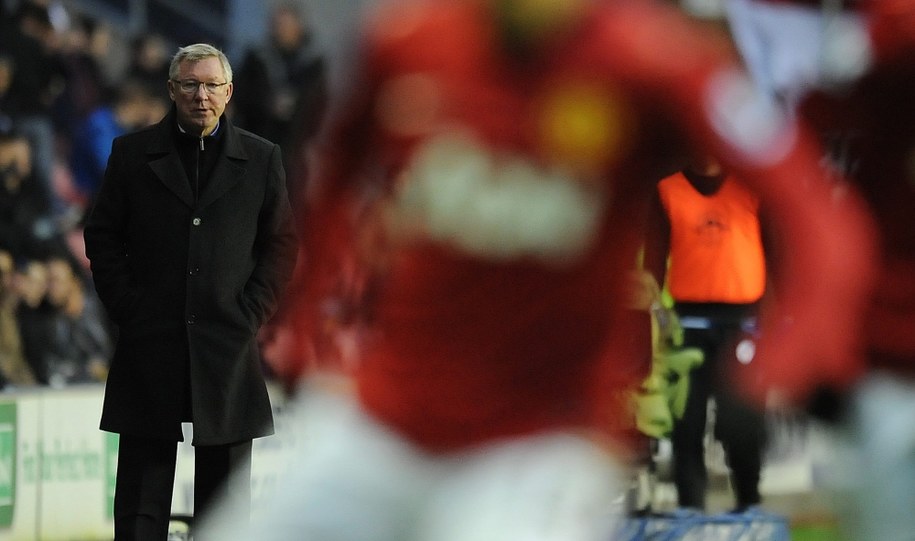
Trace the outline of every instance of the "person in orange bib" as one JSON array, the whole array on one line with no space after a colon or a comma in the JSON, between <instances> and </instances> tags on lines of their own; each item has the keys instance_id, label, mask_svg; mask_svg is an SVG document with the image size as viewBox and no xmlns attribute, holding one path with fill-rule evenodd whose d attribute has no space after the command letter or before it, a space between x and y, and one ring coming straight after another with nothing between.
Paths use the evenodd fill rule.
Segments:
<instances>
[{"instance_id":1,"label":"person in orange bib","mask_svg":"<svg viewBox=\"0 0 915 541\"><path fill-rule=\"evenodd\" d=\"M686 408L681 418L676 421L671 438L674 457L674 478L680 507L704 510L707 479L704 442L709 398L715 398L716 407L715 436L723 445L732 474L737 510L742 511L760 503L759 483L765 437L764 415L728 390L727 380L722 371L727 363L735 359L734 348L740 337L753 332L758 304L766 290L766 261L757 197L732 176L726 173L717 162L708 162L672 175L659 182L649 240L646 246L646 267L662 285L665 281L684 329L684 346L702 349L706 361L691 372Z\"/></svg>"}]
</instances>

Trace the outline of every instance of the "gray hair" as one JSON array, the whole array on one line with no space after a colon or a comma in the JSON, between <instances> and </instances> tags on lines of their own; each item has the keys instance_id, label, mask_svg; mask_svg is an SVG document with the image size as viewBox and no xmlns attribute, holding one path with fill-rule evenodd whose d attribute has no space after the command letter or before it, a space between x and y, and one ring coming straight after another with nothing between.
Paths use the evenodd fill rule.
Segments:
<instances>
[{"instance_id":1,"label":"gray hair","mask_svg":"<svg viewBox=\"0 0 915 541\"><path fill-rule=\"evenodd\" d=\"M233 78L233 74L232 69L227 57L222 51L211 45L204 43L198 43L179 48L177 52L172 58L169 69L169 78L173 80L177 77L180 64L185 61L196 62L207 58L216 57L220 62L227 82L232 82Z\"/></svg>"}]
</instances>

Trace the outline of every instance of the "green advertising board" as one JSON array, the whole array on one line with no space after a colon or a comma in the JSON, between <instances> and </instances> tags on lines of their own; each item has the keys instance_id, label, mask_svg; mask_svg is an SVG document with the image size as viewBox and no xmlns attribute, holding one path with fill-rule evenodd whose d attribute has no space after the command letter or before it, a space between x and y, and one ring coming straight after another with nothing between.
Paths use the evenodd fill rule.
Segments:
<instances>
[{"instance_id":1,"label":"green advertising board","mask_svg":"<svg viewBox=\"0 0 915 541\"><path fill-rule=\"evenodd\" d=\"M117 433L102 432L105 439L105 468L106 504L105 506L107 519L113 518L114 493L115 493L119 437Z\"/></svg>"},{"instance_id":2,"label":"green advertising board","mask_svg":"<svg viewBox=\"0 0 915 541\"><path fill-rule=\"evenodd\" d=\"M13 519L16 489L16 471L17 459L16 455L17 443L16 433L17 421L17 411L15 402L0 402L0 528L10 528Z\"/></svg>"}]
</instances>

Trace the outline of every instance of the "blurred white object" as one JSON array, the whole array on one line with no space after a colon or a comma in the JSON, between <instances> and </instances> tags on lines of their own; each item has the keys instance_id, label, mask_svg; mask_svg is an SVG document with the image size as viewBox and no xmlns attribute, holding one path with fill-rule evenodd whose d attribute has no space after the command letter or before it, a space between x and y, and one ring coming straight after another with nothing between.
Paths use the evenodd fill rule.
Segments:
<instances>
[{"instance_id":1,"label":"blurred white object","mask_svg":"<svg viewBox=\"0 0 915 541\"><path fill-rule=\"evenodd\" d=\"M790 111L794 109L807 90L837 77L850 77L862 71L867 65L869 57L861 19L858 15L833 9L789 2L762 0L728 0L725 5L727 17L736 46L757 86L766 94Z\"/></svg>"},{"instance_id":2,"label":"blurred white object","mask_svg":"<svg viewBox=\"0 0 915 541\"><path fill-rule=\"evenodd\" d=\"M415 446L396 433L366 416L348 394L307 390L294 415L302 435L288 471L269 495L254 504L250 525L234 510L224 507L200 528L207 539L277 541L284 540L385 541L606 541L623 512L621 470L609 453L583 436L564 432L550 432L445 454L433 454Z\"/></svg>"},{"instance_id":3,"label":"blurred white object","mask_svg":"<svg viewBox=\"0 0 915 541\"><path fill-rule=\"evenodd\" d=\"M857 390L853 398L847 428L843 433L846 437L847 448L840 448L836 454L844 461L837 464L837 474L834 480L843 496L839 514L845 524L849 538L858 541L899 541L910 539L915 528L915 514L911 505L915 500L915 385L912 381L882 373L877 373L867 377Z\"/></svg>"}]
</instances>

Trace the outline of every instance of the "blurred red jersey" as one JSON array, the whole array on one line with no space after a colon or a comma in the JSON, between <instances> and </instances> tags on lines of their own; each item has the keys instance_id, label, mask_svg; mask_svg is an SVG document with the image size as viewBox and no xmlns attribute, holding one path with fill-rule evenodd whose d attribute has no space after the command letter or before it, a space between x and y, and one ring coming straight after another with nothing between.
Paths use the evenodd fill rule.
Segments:
<instances>
[{"instance_id":1,"label":"blurred red jersey","mask_svg":"<svg viewBox=\"0 0 915 541\"><path fill-rule=\"evenodd\" d=\"M754 96L724 43L691 26L676 10L641 1L587 2L574 6L554 28L537 19L508 21L495 2L436 0L398 3L393 10L381 10L366 29L360 77L353 85L354 96L334 121L324 144L303 227L307 266L300 303L304 338L313 352L337 326L357 320L368 330L353 376L364 408L427 449L451 449L496 438L560 427L608 427L627 413L612 399L644 374L649 349L647 320L633 320L629 304L630 273L636 264L647 203L658 179L681 168L693 149L713 154L760 196L784 231L785 247L794 255L785 270L778 309L770 312L772 348L762 342L759 352L795 362L815 352L844 363L854 346L846 318L861 295L868 243L850 201L835 203L817 165L819 150L800 127L788 123ZM826 349L809 343L822 335L834 339ZM857 242L832 242L834 234Z\"/></svg>"},{"instance_id":2,"label":"blurred red jersey","mask_svg":"<svg viewBox=\"0 0 915 541\"><path fill-rule=\"evenodd\" d=\"M874 366L915 376L915 213L915 108L911 98L915 82L915 1L882 0L873 4L879 9L871 27L875 48L874 63L861 78L834 91L824 90L810 96L802 111L841 152L838 164L852 183L863 196L877 225L879 237L879 271L873 296L861 319L867 342L868 356Z\"/></svg>"}]
</instances>

